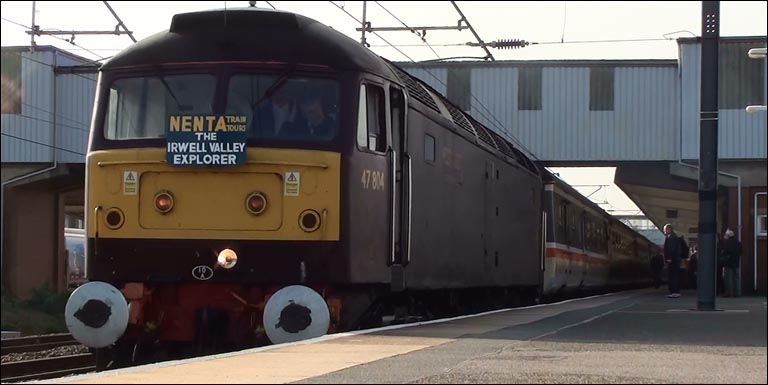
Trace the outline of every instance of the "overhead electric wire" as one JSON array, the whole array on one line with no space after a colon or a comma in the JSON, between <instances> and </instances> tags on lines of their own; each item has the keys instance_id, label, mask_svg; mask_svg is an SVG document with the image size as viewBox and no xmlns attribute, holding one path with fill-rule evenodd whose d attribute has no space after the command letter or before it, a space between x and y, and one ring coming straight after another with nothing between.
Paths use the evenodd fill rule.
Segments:
<instances>
[{"instance_id":1,"label":"overhead electric wire","mask_svg":"<svg viewBox=\"0 0 768 385\"><path fill-rule=\"evenodd\" d=\"M564 42L564 38L565 34L567 17L567 1L564 1L564 12L563 25L562 29L561 42Z\"/></svg>"},{"instance_id":2,"label":"overhead electric wire","mask_svg":"<svg viewBox=\"0 0 768 385\"><path fill-rule=\"evenodd\" d=\"M70 40L53 35L44 35L49 36L59 40L61 40L71 44L98 57L100 61L105 59L105 58L88 49L77 44ZM4 17L1 19L11 23L24 28L28 30L32 31L32 28ZM53 29L57 31L62 31L57 29Z\"/></svg>"},{"instance_id":3,"label":"overhead electric wire","mask_svg":"<svg viewBox=\"0 0 768 385\"><path fill-rule=\"evenodd\" d=\"M530 42L530 45L544 45L567 44L590 44L613 43L639 42L660 41L669 41L674 39L662 38L642 38L638 39L621 39L599 40L569 41L562 42L560 41L536 42ZM468 43L433 43L430 45L437 47L458 47L469 46ZM423 44L396 44L400 47L421 47ZM388 47L391 45L379 44L371 45L371 47Z\"/></svg>"},{"instance_id":4,"label":"overhead electric wire","mask_svg":"<svg viewBox=\"0 0 768 385\"><path fill-rule=\"evenodd\" d=\"M1 135L23 141L35 144L54 149L74 154L79 155L85 156L86 154L60 147L41 142L30 139L17 136L3 132Z\"/></svg>"},{"instance_id":5,"label":"overhead electric wire","mask_svg":"<svg viewBox=\"0 0 768 385\"><path fill-rule=\"evenodd\" d=\"M434 43L430 45L433 47L457 47L462 46L466 47L468 45L465 43L456 43L434 44ZM422 47L425 45L421 44L397 44L397 46L402 47ZM389 45L381 44L377 44L379 45L370 45L370 47L389 47Z\"/></svg>"},{"instance_id":6,"label":"overhead electric wire","mask_svg":"<svg viewBox=\"0 0 768 385\"><path fill-rule=\"evenodd\" d=\"M414 60L409 56L388 41L382 37L376 32L371 32L378 37L401 54L407 58L411 61L415 63L415 60ZM341 7L331 0L330 3L332 4L345 13L353 19L358 23L362 25L362 21L359 20L354 16L347 11L342 7Z\"/></svg>"},{"instance_id":7,"label":"overhead electric wire","mask_svg":"<svg viewBox=\"0 0 768 385\"><path fill-rule=\"evenodd\" d=\"M60 114L56 114L48 110L41 108L35 106L25 102L21 102L21 104L30 108L58 117L68 120L74 123L75 124L77 124L84 129L87 130L90 125L90 124L79 121L65 116Z\"/></svg>"},{"instance_id":8,"label":"overhead electric wire","mask_svg":"<svg viewBox=\"0 0 768 385\"><path fill-rule=\"evenodd\" d=\"M6 53L11 53L17 55L22 59L26 60L42 65L55 69L56 68L67 68L65 67L58 67L51 64L25 56L22 55L21 52L14 52L10 51ZM97 82L97 79L91 78L77 73L73 73L70 75L74 75L79 77L85 79L95 82Z\"/></svg>"},{"instance_id":9,"label":"overhead electric wire","mask_svg":"<svg viewBox=\"0 0 768 385\"><path fill-rule=\"evenodd\" d=\"M517 145L521 149L525 151L528 155L534 159L539 160L528 148L515 138L508 133L504 126L482 102L470 92L472 91L463 86L463 90L467 92L493 119L489 119L482 111L478 111L478 115L484 118L497 128L496 133L505 137ZM412 62L418 64L416 61L383 38L376 32L372 31L372 33L384 41ZM425 67L420 67L423 69L431 76L448 89L447 88L447 84L444 82L427 68ZM333 2L331 1L332 4L341 10L357 22L361 24L363 23L347 11Z\"/></svg>"},{"instance_id":10,"label":"overhead electric wire","mask_svg":"<svg viewBox=\"0 0 768 385\"><path fill-rule=\"evenodd\" d=\"M470 30L486 53L487 57L491 59L491 61L495 61L494 57L485 44L485 43L480 37L467 18L456 3L455 1L451 0L451 3L462 18L462 19L467 25Z\"/></svg>"},{"instance_id":11,"label":"overhead electric wire","mask_svg":"<svg viewBox=\"0 0 768 385\"><path fill-rule=\"evenodd\" d=\"M377 1L373 1L389 14L399 22L406 28L408 28L411 32L415 34L421 39L424 44L426 44L435 55L439 59L441 59L440 55L436 52L432 46L427 42L425 36L421 35L414 29L410 27L404 22L386 8Z\"/></svg>"},{"instance_id":12,"label":"overhead electric wire","mask_svg":"<svg viewBox=\"0 0 768 385\"><path fill-rule=\"evenodd\" d=\"M673 39L659 38L645 38L643 39L620 39L600 40L578 41L564 41L541 42L533 42L529 44L534 45L539 45L562 44L577 44L600 43L606 43L629 42L657 41L669 41Z\"/></svg>"},{"instance_id":13,"label":"overhead electric wire","mask_svg":"<svg viewBox=\"0 0 768 385\"><path fill-rule=\"evenodd\" d=\"M54 122L54 121L41 118L29 115L21 114L8 114L14 116L18 116L23 118L51 124L55 124L59 126L66 127L86 132L90 132L89 128L75 126L59 122Z\"/></svg>"},{"instance_id":14,"label":"overhead electric wire","mask_svg":"<svg viewBox=\"0 0 768 385\"><path fill-rule=\"evenodd\" d=\"M19 52L14 52L10 51L7 53L12 53L17 55L23 59L53 68L58 68L55 65L31 58L31 57L24 56ZM98 80L76 73L71 74L91 81L95 82ZM22 27L27 28L27 27L23 25L10 20L3 17L2 20L4 20L13 23ZM61 50L65 52L70 52L66 49L57 47L56 48ZM98 63L98 62L90 59L86 59L93 63ZM89 50L79 46L77 46L84 50L89 51Z\"/></svg>"}]
</instances>

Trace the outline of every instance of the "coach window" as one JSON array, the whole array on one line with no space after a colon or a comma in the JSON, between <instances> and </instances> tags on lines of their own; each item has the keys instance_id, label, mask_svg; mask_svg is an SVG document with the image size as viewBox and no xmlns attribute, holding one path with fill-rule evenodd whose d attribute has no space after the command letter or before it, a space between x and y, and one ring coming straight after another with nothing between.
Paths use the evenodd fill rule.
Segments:
<instances>
[{"instance_id":1,"label":"coach window","mask_svg":"<svg viewBox=\"0 0 768 385\"><path fill-rule=\"evenodd\" d=\"M385 152L387 146L386 129L385 102L384 90L380 87L369 84L362 84L360 91L360 103L358 115L358 119L357 142L359 147L378 152Z\"/></svg>"},{"instance_id":2,"label":"coach window","mask_svg":"<svg viewBox=\"0 0 768 385\"><path fill-rule=\"evenodd\" d=\"M605 224L603 223L598 223L598 228L597 229L598 233L597 238L598 251L602 253L606 253L606 241Z\"/></svg>"},{"instance_id":3,"label":"coach window","mask_svg":"<svg viewBox=\"0 0 768 385\"><path fill-rule=\"evenodd\" d=\"M567 202L563 202L561 201L558 206L557 220L556 237L559 240L563 240L566 245L568 242L567 219Z\"/></svg>"},{"instance_id":4,"label":"coach window","mask_svg":"<svg viewBox=\"0 0 768 385\"><path fill-rule=\"evenodd\" d=\"M582 247L581 228L582 224L579 213L574 210L569 210L569 216L568 220L569 230L569 245L575 247Z\"/></svg>"}]
</instances>

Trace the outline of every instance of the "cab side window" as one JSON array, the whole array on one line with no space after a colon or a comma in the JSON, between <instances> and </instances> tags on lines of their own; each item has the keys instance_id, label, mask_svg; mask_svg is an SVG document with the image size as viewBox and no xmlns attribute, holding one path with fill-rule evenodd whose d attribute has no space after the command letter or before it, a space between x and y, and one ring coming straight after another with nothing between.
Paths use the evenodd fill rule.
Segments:
<instances>
[{"instance_id":1,"label":"cab side window","mask_svg":"<svg viewBox=\"0 0 768 385\"><path fill-rule=\"evenodd\" d=\"M436 157L435 150L436 152L435 143L435 138L429 134L425 134L424 139L424 161L430 164L435 164Z\"/></svg>"},{"instance_id":2,"label":"cab side window","mask_svg":"<svg viewBox=\"0 0 768 385\"><path fill-rule=\"evenodd\" d=\"M369 84L362 84L360 90L357 135L357 143L360 148L382 153L386 151L387 146L385 104L385 96L383 88Z\"/></svg>"}]
</instances>

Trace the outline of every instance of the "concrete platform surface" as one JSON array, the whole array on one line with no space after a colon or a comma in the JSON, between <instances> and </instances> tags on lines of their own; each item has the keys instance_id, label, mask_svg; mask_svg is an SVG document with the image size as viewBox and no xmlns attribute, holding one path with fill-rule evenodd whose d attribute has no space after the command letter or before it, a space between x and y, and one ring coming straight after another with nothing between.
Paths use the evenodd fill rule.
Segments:
<instances>
[{"instance_id":1,"label":"concrete platform surface","mask_svg":"<svg viewBox=\"0 0 768 385\"><path fill-rule=\"evenodd\" d=\"M171 362L49 381L56 383L288 383L562 383L767 383L766 297L718 298L717 305L722 311L697 312L695 292L685 292L682 298L668 299L662 290L641 290L548 305L494 312L480 316L392 328L363 333L347 333L294 344L274 346L223 355Z\"/></svg>"}]
</instances>

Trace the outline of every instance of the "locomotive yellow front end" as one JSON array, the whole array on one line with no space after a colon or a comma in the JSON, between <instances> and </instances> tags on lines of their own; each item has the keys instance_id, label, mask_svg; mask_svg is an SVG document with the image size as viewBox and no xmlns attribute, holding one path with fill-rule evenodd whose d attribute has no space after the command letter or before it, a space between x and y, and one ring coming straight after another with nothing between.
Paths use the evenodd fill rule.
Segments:
<instances>
[{"instance_id":1,"label":"locomotive yellow front end","mask_svg":"<svg viewBox=\"0 0 768 385\"><path fill-rule=\"evenodd\" d=\"M248 148L245 163L236 167L177 168L167 163L165 149L144 148L136 149L97 151L88 155L88 193L89 217L88 237L94 239L178 240L203 239L222 240L222 246L229 245L227 241L256 240L312 241L339 240L339 183L340 159L338 153L296 149Z\"/></svg>"},{"instance_id":2,"label":"locomotive yellow front end","mask_svg":"<svg viewBox=\"0 0 768 385\"><path fill-rule=\"evenodd\" d=\"M211 351L270 342L294 341L323 335L338 322L341 302L330 288L345 279L340 247L340 199L341 157L338 147L339 84L330 74L220 66L214 75L207 69L169 69L157 72L102 74L87 162L87 274L90 282L73 293L67 307L67 323L74 336L90 347L116 346L135 352L137 347L176 343Z\"/></svg>"}]
</instances>

